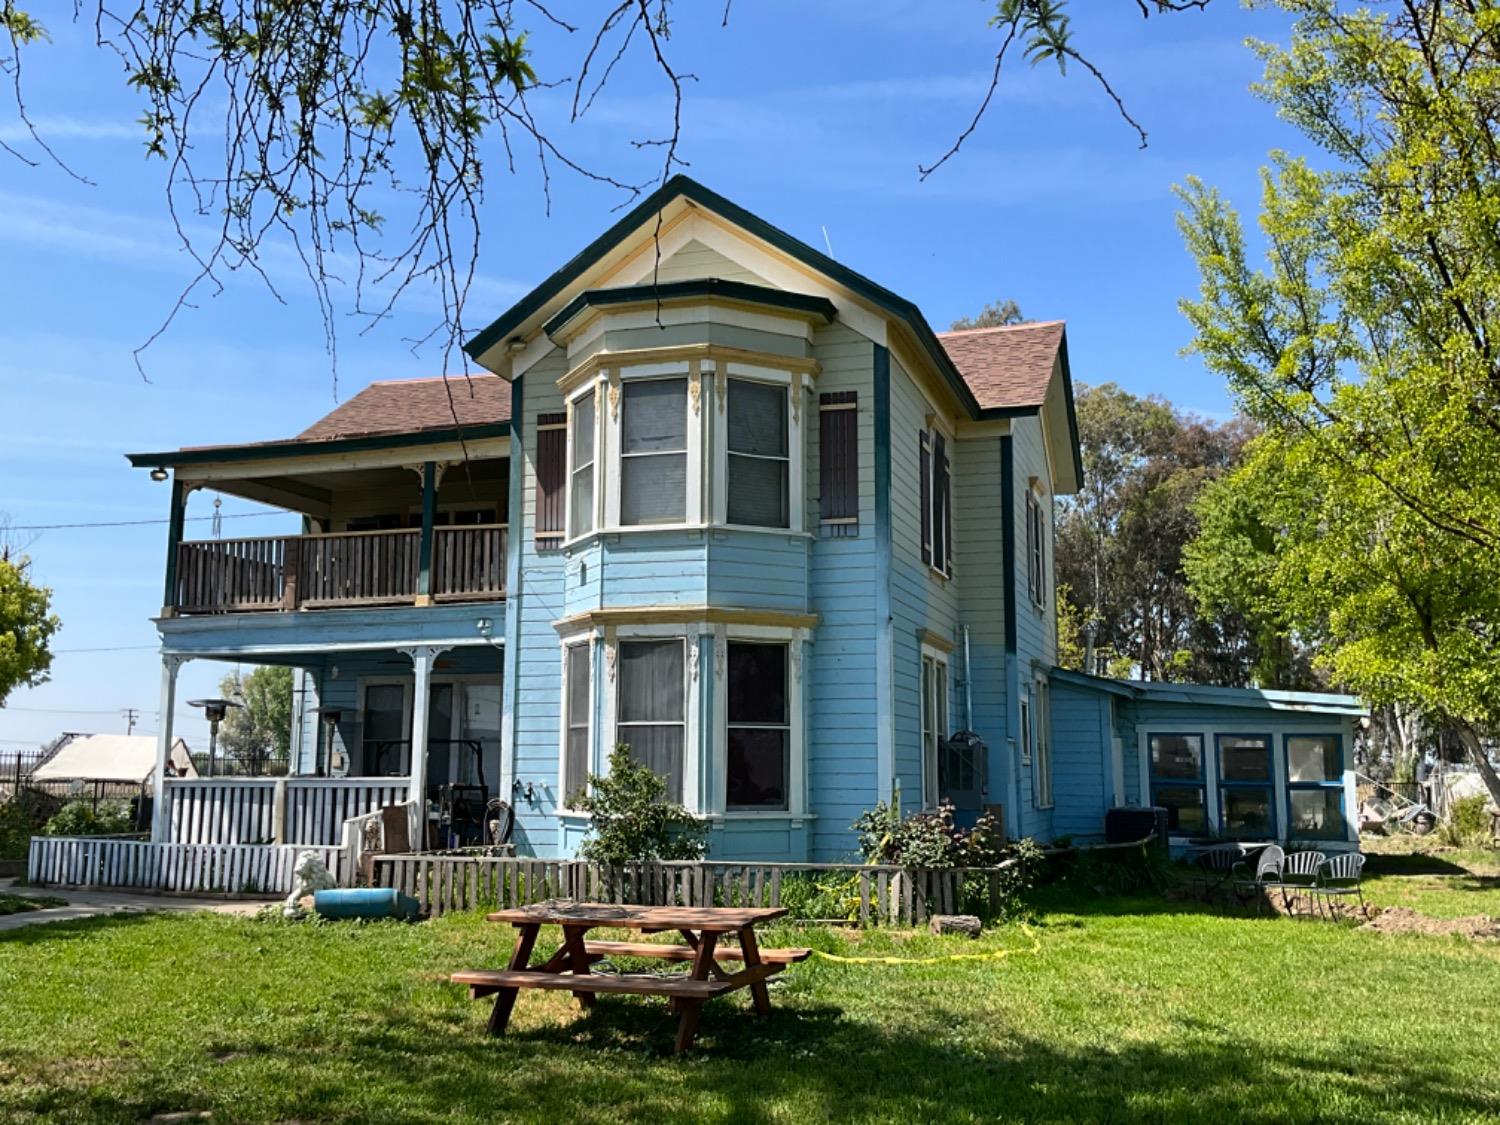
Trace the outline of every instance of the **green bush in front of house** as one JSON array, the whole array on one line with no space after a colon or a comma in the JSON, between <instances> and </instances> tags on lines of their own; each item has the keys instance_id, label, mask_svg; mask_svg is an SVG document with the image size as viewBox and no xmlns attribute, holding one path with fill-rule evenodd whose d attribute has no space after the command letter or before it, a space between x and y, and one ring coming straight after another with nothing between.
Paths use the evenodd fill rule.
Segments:
<instances>
[{"instance_id":1,"label":"green bush in front of house","mask_svg":"<svg viewBox=\"0 0 1500 1125\"><path fill-rule=\"evenodd\" d=\"M134 826L129 803L121 800L106 800L95 803L81 800L70 802L46 822L42 833L51 836L85 836L125 834L134 831Z\"/></svg>"},{"instance_id":2,"label":"green bush in front of house","mask_svg":"<svg viewBox=\"0 0 1500 1125\"><path fill-rule=\"evenodd\" d=\"M666 801L666 782L647 767L632 759L628 745L621 744L610 754L608 775L588 775L584 791L572 796L571 806L592 816L589 834L578 850L581 858L599 863L617 864L663 860L674 861L702 859L706 851L706 825L680 805Z\"/></svg>"}]
</instances>

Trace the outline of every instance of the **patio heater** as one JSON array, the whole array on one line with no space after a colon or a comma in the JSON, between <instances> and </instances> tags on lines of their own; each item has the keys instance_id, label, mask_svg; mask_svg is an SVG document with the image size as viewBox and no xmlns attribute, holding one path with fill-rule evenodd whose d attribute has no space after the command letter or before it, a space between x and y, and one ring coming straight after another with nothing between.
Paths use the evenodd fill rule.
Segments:
<instances>
[{"instance_id":1,"label":"patio heater","mask_svg":"<svg viewBox=\"0 0 1500 1125\"><path fill-rule=\"evenodd\" d=\"M324 736L318 753L315 758L315 775L320 777L331 776L332 772L335 732L342 719L342 708L319 706L316 710L324 726Z\"/></svg>"},{"instance_id":2,"label":"patio heater","mask_svg":"<svg viewBox=\"0 0 1500 1125\"><path fill-rule=\"evenodd\" d=\"M190 706L201 709L210 725L210 737L208 761L208 777L215 777L217 735L219 724L226 717L229 707L240 708L243 704L230 700L213 698L188 701Z\"/></svg>"}]
</instances>

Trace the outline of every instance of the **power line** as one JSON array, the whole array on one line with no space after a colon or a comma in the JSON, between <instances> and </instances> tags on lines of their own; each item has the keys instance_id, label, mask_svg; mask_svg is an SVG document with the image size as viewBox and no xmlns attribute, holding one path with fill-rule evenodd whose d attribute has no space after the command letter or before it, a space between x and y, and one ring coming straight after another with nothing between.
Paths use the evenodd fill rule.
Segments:
<instances>
[{"instance_id":1,"label":"power line","mask_svg":"<svg viewBox=\"0 0 1500 1125\"><path fill-rule=\"evenodd\" d=\"M106 528L133 526L164 525L170 523L169 519L156 519L85 522L38 525L6 525L5 529L13 531L39 531L73 529ZM294 515L289 512L249 512L221 514L220 519L255 518ZM207 516L185 517L184 522L212 521L216 516Z\"/></svg>"}]
</instances>

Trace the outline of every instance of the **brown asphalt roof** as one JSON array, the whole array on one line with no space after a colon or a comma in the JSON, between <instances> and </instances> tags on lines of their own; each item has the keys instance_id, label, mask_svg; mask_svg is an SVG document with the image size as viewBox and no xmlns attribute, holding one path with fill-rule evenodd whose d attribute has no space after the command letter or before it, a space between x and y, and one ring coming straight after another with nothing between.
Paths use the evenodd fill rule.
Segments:
<instances>
[{"instance_id":1,"label":"brown asphalt roof","mask_svg":"<svg viewBox=\"0 0 1500 1125\"><path fill-rule=\"evenodd\" d=\"M504 422L510 418L511 384L493 374L480 374L378 382L372 383L301 433L296 440L314 442L369 435L417 432L430 429L452 429L456 424L460 427Z\"/></svg>"},{"instance_id":2,"label":"brown asphalt roof","mask_svg":"<svg viewBox=\"0 0 1500 1125\"><path fill-rule=\"evenodd\" d=\"M1040 406L1044 401L1063 339L1065 326L1063 321L1046 321L999 327L951 331L937 334L938 339L972 391L981 408Z\"/></svg>"}]
</instances>

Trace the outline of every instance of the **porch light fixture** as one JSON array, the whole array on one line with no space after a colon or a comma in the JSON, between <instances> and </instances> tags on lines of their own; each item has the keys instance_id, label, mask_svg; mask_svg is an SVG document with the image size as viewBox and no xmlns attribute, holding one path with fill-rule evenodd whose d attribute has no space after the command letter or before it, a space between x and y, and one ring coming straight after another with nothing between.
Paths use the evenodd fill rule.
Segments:
<instances>
[{"instance_id":1,"label":"porch light fixture","mask_svg":"<svg viewBox=\"0 0 1500 1125\"><path fill-rule=\"evenodd\" d=\"M151 469L149 476L151 480L157 482L163 482L167 480L169 476L168 471L163 467L159 466Z\"/></svg>"},{"instance_id":2,"label":"porch light fixture","mask_svg":"<svg viewBox=\"0 0 1500 1125\"><path fill-rule=\"evenodd\" d=\"M244 706L240 702L224 699L213 698L188 701L190 706L202 709L210 725L210 740L208 762L208 777L215 777L217 733L219 724L226 716L229 708L238 708Z\"/></svg>"}]
</instances>

